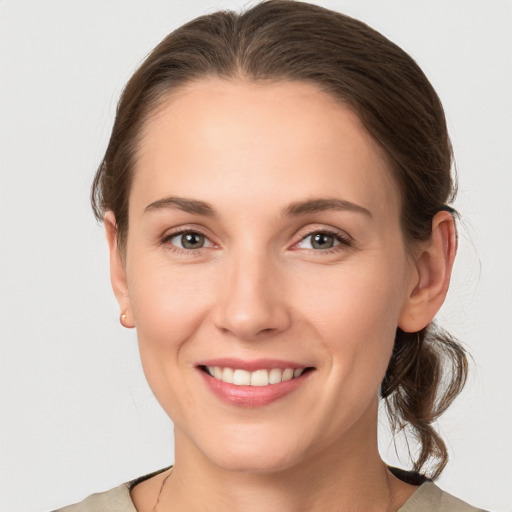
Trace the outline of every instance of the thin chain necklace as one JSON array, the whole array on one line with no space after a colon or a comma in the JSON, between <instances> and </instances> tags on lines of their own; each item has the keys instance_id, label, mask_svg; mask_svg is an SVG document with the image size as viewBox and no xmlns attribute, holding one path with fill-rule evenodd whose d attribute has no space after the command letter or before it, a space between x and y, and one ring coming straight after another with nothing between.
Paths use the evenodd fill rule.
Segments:
<instances>
[{"instance_id":1,"label":"thin chain necklace","mask_svg":"<svg viewBox=\"0 0 512 512\"><path fill-rule=\"evenodd\" d=\"M159 493L158 493L156 501L152 509L152 512L156 512L159 504L162 493L167 482L170 478L173 472L173 468L171 468L169 473L164 479L160 487ZM394 498L392 494L390 497L390 504L388 509L386 509L390 512L394 512L396 509L393 504L394 502Z\"/></svg>"},{"instance_id":2,"label":"thin chain necklace","mask_svg":"<svg viewBox=\"0 0 512 512\"><path fill-rule=\"evenodd\" d=\"M156 501L152 509L152 512L156 512L157 508L159 504L162 493L165 486L168 480L171 476L173 472L173 468L171 468L169 474L166 476L161 485Z\"/></svg>"}]
</instances>

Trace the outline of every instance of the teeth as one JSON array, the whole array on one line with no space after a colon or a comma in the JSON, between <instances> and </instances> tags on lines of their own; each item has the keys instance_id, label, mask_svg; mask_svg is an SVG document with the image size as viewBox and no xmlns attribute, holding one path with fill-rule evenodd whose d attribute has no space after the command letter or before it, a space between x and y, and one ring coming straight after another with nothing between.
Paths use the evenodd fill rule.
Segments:
<instances>
[{"instance_id":1,"label":"teeth","mask_svg":"<svg viewBox=\"0 0 512 512\"><path fill-rule=\"evenodd\" d=\"M247 371L239 369L234 370L233 379L233 384L240 385L250 385L251 379L251 373Z\"/></svg>"},{"instance_id":2,"label":"teeth","mask_svg":"<svg viewBox=\"0 0 512 512\"><path fill-rule=\"evenodd\" d=\"M292 379L293 378L294 370L289 368L288 368L283 371L282 380L283 381L287 381Z\"/></svg>"},{"instance_id":3,"label":"teeth","mask_svg":"<svg viewBox=\"0 0 512 512\"><path fill-rule=\"evenodd\" d=\"M268 377L269 384L274 384L278 383L282 381L282 370L274 368L269 371L269 379Z\"/></svg>"},{"instance_id":4,"label":"teeth","mask_svg":"<svg viewBox=\"0 0 512 512\"><path fill-rule=\"evenodd\" d=\"M213 367L207 366L206 368L209 374L216 379L231 384L239 385L262 386L266 386L270 384L275 384L293 379L299 377L303 372L305 368L299 368L295 369L289 368L283 369L273 368L269 370L265 369L261 369L251 372L240 369L234 369L227 367L223 368L217 366Z\"/></svg>"},{"instance_id":5,"label":"teeth","mask_svg":"<svg viewBox=\"0 0 512 512\"><path fill-rule=\"evenodd\" d=\"M233 381L234 370L231 368L224 368L222 372L222 377L219 379L221 380L228 383L232 383Z\"/></svg>"},{"instance_id":6,"label":"teeth","mask_svg":"<svg viewBox=\"0 0 512 512\"><path fill-rule=\"evenodd\" d=\"M258 370L253 372L252 372L251 376L250 381L251 386L265 386L269 384L269 375L267 370Z\"/></svg>"}]
</instances>

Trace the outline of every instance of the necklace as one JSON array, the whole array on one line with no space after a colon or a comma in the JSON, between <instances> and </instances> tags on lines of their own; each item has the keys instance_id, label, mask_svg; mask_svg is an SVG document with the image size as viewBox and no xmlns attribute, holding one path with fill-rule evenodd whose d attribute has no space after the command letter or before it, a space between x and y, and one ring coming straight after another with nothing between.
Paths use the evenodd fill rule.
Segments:
<instances>
[{"instance_id":1,"label":"necklace","mask_svg":"<svg viewBox=\"0 0 512 512\"><path fill-rule=\"evenodd\" d=\"M156 512L160 501L160 499L167 482L170 478L173 472L173 468L171 466L171 468L168 475L163 480L158 493L156 501L152 509L152 512ZM387 509L389 512L393 512L397 509L394 505L395 500L392 491L389 498L389 508Z\"/></svg>"},{"instance_id":2,"label":"necklace","mask_svg":"<svg viewBox=\"0 0 512 512\"><path fill-rule=\"evenodd\" d=\"M168 480L171 476L173 471L173 468L171 468L169 473L164 479L160 487L160 489L158 493L156 501L152 509L152 512L156 512L163 491L166 484Z\"/></svg>"}]
</instances>

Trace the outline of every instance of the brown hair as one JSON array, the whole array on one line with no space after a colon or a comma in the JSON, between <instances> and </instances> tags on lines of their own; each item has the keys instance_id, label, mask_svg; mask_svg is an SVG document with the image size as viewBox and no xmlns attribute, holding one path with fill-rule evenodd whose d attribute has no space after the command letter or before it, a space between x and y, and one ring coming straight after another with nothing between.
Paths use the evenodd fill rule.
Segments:
<instances>
[{"instance_id":1,"label":"brown hair","mask_svg":"<svg viewBox=\"0 0 512 512\"><path fill-rule=\"evenodd\" d=\"M101 220L105 211L111 210L116 218L119 245L123 251L128 227L128 200L137 149L145 121L172 91L197 79L213 76L229 79L242 78L254 81L285 80L312 82L356 112L369 132L389 156L395 181L401 193L401 219L404 235L409 242L430 239L433 216L453 199L456 190L451 175L452 153L442 105L430 83L413 59L392 42L360 21L315 5L289 0L269 0L239 14L223 11L197 18L174 31L156 47L129 81L121 98L108 148L95 177L92 190L92 204L96 217ZM382 385L382 393L393 428L399 430L408 429L419 442L420 450L413 469L425 471L427 462L432 461L431 476L439 475L448 460L447 448L432 424L463 388L467 373L467 358L463 347L447 334L431 324L418 333L405 333L398 328L392 357Z\"/></svg>"}]
</instances>

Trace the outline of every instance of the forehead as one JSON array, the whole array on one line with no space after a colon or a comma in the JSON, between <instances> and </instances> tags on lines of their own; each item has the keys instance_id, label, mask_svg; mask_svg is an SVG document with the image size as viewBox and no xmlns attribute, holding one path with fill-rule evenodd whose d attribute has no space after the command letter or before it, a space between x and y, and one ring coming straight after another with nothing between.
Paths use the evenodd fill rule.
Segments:
<instances>
[{"instance_id":1,"label":"forehead","mask_svg":"<svg viewBox=\"0 0 512 512\"><path fill-rule=\"evenodd\" d=\"M233 196L245 198L242 204L262 196L275 198L276 204L296 200L298 195L315 196L334 195L376 209L395 205L397 211L399 202L386 154L365 129L357 115L346 105L336 100L313 84L301 82L256 83L239 80L229 81L217 78L208 78L190 84L171 94L147 120L138 150L129 207L138 209L166 194L188 197L194 194L209 202ZM377 214L390 213L378 210Z\"/></svg>"}]
</instances>

